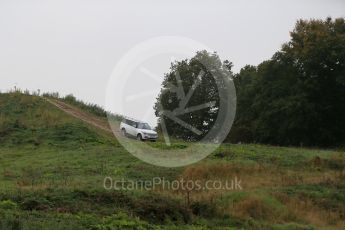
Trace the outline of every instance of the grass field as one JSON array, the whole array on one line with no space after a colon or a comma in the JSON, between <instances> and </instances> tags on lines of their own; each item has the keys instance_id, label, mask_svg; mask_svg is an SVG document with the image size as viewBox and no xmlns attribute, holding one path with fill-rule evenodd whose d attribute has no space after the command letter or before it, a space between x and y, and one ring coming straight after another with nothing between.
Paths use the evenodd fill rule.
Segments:
<instances>
[{"instance_id":1,"label":"grass field","mask_svg":"<svg viewBox=\"0 0 345 230\"><path fill-rule=\"evenodd\" d=\"M0 94L0 229L53 229L93 229L345 229L345 152L341 150L329 150L267 146L251 144L224 144L207 158L194 165L178 168L165 168L149 165L137 159L125 150L110 133L92 126L65 113L42 98L18 93ZM173 180L178 179L206 181L210 179L224 181L237 177L242 183L242 190L166 190L158 187L151 191L139 190L106 190L103 185L105 176L117 179L125 178L133 181L148 180L157 177ZM188 143L176 141L175 146L188 146ZM162 148L163 143L152 143L153 147Z\"/></svg>"}]
</instances>

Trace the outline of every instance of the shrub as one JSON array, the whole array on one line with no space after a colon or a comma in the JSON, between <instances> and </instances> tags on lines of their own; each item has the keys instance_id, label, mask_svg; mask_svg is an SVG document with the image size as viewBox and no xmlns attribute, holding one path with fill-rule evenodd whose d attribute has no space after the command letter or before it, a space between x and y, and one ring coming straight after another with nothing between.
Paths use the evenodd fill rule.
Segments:
<instances>
[{"instance_id":1,"label":"shrub","mask_svg":"<svg viewBox=\"0 0 345 230\"><path fill-rule=\"evenodd\" d=\"M28 197L23 200L21 204L22 209L27 210L45 210L50 209L50 208L52 205L46 198L42 197Z\"/></svg>"},{"instance_id":2,"label":"shrub","mask_svg":"<svg viewBox=\"0 0 345 230\"><path fill-rule=\"evenodd\" d=\"M242 218L246 218L250 217L257 220L266 220L275 219L275 218L280 216L279 210L274 205L270 203L266 200L260 197L255 196L251 196L243 199L239 201L234 204L234 216L240 217Z\"/></svg>"},{"instance_id":3,"label":"shrub","mask_svg":"<svg viewBox=\"0 0 345 230\"><path fill-rule=\"evenodd\" d=\"M190 207L194 215L195 215L207 218L214 217L216 214L216 210L215 206L214 206L210 204L205 202L202 202L198 201L200 202L195 202L190 205Z\"/></svg>"},{"instance_id":4,"label":"shrub","mask_svg":"<svg viewBox=\"0 0 345 230\"><path fill-rule=\"evenodd\" d=\"M5 201L1 201L0 204L0 209L15 209L17 208L17 204L14 202L10 200L3 200Z\"/></svg>"},{"instance_id":5,"label":"shrub","mask_svg":"<svg viewBox=\"0 0 345 230\"><path fill-rule=\"evenodd\" d=\"M151 225L145 222L140 220L137 218L131 218L125 213L121 212L112 216L104 218L102 222L104 223L95 226L95 229L100 230L109 230L107 229L116 230L145 230L156 229Z\"/></svg>"},{"instance_id":6,"label":"shrub","mask_svg":"<svg viewBox=\"0 0 345 230\"><path fill-rule=\"evenodd\" d=\"M327 167L332 170L339 171L343 171L345 167L345 161L344 159L330 158L331 159L326 159L324 160L326 164Z\"/></svg>"},{"instance_id":7,"label":"shrub","mask_svg":"<svg viewBox=\"0 0 345 230\"><path fill-rule=\"evenodd\" d=\"M142 218L147 220L151 223L157 223L161 224L172 221L174 222L187 223L191 221L191 214L190 210L183 206L179 201L169 198L165 197L161 197L157 195L149 195L142 197L138 200L133 203L134 207L131 208L134 210L135 214Z\"/></svg>"}]
</instances>

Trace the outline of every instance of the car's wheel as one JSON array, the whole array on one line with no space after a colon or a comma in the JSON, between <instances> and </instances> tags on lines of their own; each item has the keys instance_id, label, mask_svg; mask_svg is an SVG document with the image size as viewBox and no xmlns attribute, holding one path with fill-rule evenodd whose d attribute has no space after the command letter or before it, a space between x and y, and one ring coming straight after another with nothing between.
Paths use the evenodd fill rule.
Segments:
<instances>
[{"instance_id":1,"label":"car's wheel","mask_svg":"<svg viewBox=\"0 0 345 230\"><path fill-rule=\"evenodd\" d=\"M142 135L140 134L137 135L137 140L142 141L143 141Z\"/></svg>"},{"instance_id":2,"label":"car's wheel","mask_svg":"<svg viewBox=\"0 0 345 230\"><path fill-rule=\"evenodd\" d=\"M126 130L123 128L121 131L121 133L123 136L127 136Z\"/></svg>"}]
</instances>

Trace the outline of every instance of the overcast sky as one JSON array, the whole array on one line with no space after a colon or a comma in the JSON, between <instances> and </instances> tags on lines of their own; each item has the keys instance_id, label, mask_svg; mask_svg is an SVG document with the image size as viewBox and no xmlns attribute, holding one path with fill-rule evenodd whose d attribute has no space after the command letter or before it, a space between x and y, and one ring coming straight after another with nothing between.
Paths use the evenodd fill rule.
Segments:
<instances>
[{"instance_id":1,"label":"overcast sky","mask_svg":"<svg viewBox=\"0 0 345 230\"><path fill-rule=\"evenodd\" d=\"M126 0L122 1L110 0L21 0L0 0L0 90L5 91L16 86L25 89L41 89L41 91L56 91L62 94L72 93L85 101L104 105L108 80L115 66L122 56L138 43L159 36L181 36L190 38L202 43L219 53L220 57L232 61L235 73L246 64L256 65L272 56L280 47L282 43L289 40L289 33L293 28L297 19L306 19L315 18L324 19L329 16L334 17L345 17L345 0L243 0L239 1L221 0ZM162 58L154 65L150 65L150 70L162 78L164 72L168 71L170 60ZM156 96L141 99L149 105ZM158 93L159 84L153 84ZM149 87L143 83L142 88ZM137 114L126 114L133 116Z\"/></svg>"}]
</instances>

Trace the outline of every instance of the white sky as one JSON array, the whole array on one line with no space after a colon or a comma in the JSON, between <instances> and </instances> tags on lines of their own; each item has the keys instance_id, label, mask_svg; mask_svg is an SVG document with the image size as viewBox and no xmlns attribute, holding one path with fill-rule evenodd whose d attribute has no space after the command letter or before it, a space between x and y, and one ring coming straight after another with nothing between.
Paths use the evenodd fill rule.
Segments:
<instances>
[{"instance_id":1,"label":"white sky","mask_svg":"<svg viewBox=\"0 0 345 230\"><path fill-rule=\"evenodd\" d=\"M345 17L345 0L247 0L235 1L217 0L125 0L121 1L111 0L0 0L0 90L5 91L16 86L25 89L47 91L59 91L62 95L70 93L85 101L104 105L108 79L114 67L124 54L139 42L158 36L184 36L200 42L218 52L222 59L228 59L234 63L235 73L246 64L256 65L272 56L280 47L282 43L289 40L289 33L293 28L297 19L336 17ZM150 65L151 71L163 77L163 73L167 72L170 60L158 59L156 65ZM142 98L149 106L155 96ZM159 83L153 86L159 91ZM150 87L143 82L142 88ZM126 115L136 116L135 108L133 114Z\"/></svg>"}]
</instances>

